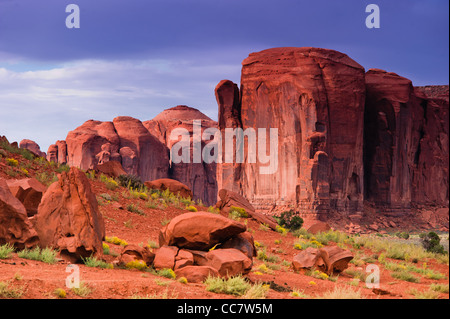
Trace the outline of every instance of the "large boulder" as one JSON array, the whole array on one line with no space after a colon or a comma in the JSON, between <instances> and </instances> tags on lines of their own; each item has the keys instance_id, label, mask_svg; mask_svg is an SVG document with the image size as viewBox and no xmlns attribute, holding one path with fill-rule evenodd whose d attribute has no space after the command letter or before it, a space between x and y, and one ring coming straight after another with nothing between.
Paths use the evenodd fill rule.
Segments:
<instances>
[{"instance_id":1,"label":"large boulder","mask_svg":"<svg viewBox=\"0 0 450 319\"><path fill-rule=\"evenodd\" d=\"M257 256L257 251L255 246L253 237L250 232L244 232L239 234L232 237L222 244L220 246L221 249L226 248L234 248L244 253L248 258L252 259L252 258Z\"/></svg>"},{"instance_id":2,"label":"large boulder","mask_svg":"<svg viewBox=\"0 0 450 319\"><path fill-rule=\"evenodd\" d=\"M219 277L218 271L212 267L208 266L189 265L175 270L175 273L178 278L182 277L186 278L189 283L201 283L205 281L209 277Z\"/></svg>"},{"instance_id":3,"label":"large boulder","mask_svg":"<svg viewBox=\"0 0 450 319\"><path fill-rule=\"evenodd\" d=\"M148 266L152 264L155 258L155 254L146 247L141 247L137 245L131 244L124 247L121 253L118 258L119 265L126 266L130 262L137 261L141 261L145 262Z\"/></svg>"},{"instance_id":4,"label":"large boulder","mask_svg":"<svg viewBox=\"0 0 450 319\"><path fill-rule=\"evenodd\" d=\"M178 253L179 249L178 247L164 245L159 248L156 252L154 260L153 265L155 269L173 269L175 266L175 259Z\"/></svg>"},{"instance_id":5,"label":"large boulder","mask_svg":"<svg viewBox=\"0 0 450 319\"><path fill-rule=\"evenodd\" d=\"M228 248L224 249L216 249L208 252L206 255L207 260L208 260L206 265L216 269L221 277L231 277L242 274L247 274L251 270L253 263L251 258L250 258L241 251L233 248Z\"/></svg>"},{"instance_id":6,"label":"large boulder","mask_svg":"<svg viewBox=\"0 0 450 319\"><path fill-rule=\"evenodd\" d=\"M321 251L325 253L328 257L328 266L327 271L329 274L334 273L340 273L348 268L348 263L353 259L353 255L350 250L343 249L337 246L326 246L322 248L321 247Z\"/></svg>"},{"instance_id":7,"label":"large boulder","mask_svg":"<svg viewBox=\"0 0 450 319\"><path fill-rule=\"evenodd\" d=\"M320 232L327 232L331 230L331 228L329 224L325 222L319 221L314 221L306 228L307 232L311 233L312 234L316 234Z\"/></svg>"},{"instance_id":8,"label":"large boulder","mask_svg":"<svg viewBox=\"0 0 450 319\"><path fill-rule=\"evenodd\" d=\"M348 268L348 264L353 258L353 254L349 251L336 246L327 246L319 249L311 247L309 247L294 256L292 264L294 270L298 271L303 270L317 269L328 274L329 275L333 273L339 273Z\"/></svg>"},{"instance_id":9,"label":"large boulder","mask_svg":"<svg viewBox=\"0 0 450 319\"><path fill-rule=\"evenodd\" d=\"M41 201L43 195L47 189L47 187L34 178L25 178L27 179L15 180L5 180L12 194L22 202L26 209L27 213L29 217L34 216L37 212L38 207Z\"/></svg>"},{"instance_id":10,"label":"large boulder","mask_svg":"<svg viewBox=\"0 0 450 319\"><path fill-rule=\"evenodd\" d=\"M59 249L62 257L72 262L76 262L83 258L102 253L102 241L105 235L105 230L103 218L99 210L97 201L95 195L92 191L89 181L84 173L73 166L68 172L64 172L59 176L59 180L51 185L42 198L41 203L38 208L35 227L40 239L41 246L49 246Z\"/></svg>"},{"instance_id":11,"label":"large boulder","mask_svg":"<svg viewBox=\"0 0 450 319\"><path fill-rule=\"evenodd\" d=\"M248 215L253 218L259 222L268 226L275 231L278 225L276 220L272 217L256 211L252 204L248 200L238 193L225 189L221 189L219 192L219 196L220 200L216 203L216 207L220 210L222 214L227 215L231 211L232 207L236 207L245 209Z\"/></svg>"},{"instance_id":12,"label":"large boulder","mask_svg":"<svg viewBox=\"0 0 450 319\"><path fill-rule=\"evenodd\" d=\"M324 255L319 249L311 247L306 248L306 249L295 255L294 255L292 263L293 269L296 271L304 270L317 269L322 271L326 271L328 267L327 266L327 261Z\"/></svg>"},{"instance_id":13,"label":"large boulder","mask_svg":"<svg viewBox=\"0 0 450 319\"><path fill-rule=\"evenodd\" d=\"M193 198L193 194L190 188L184 184L176 180L164 178L163 179L159 179L151 181L146 181L144 184L147 188L152 189L156 189L162 191L169 189L169 191L176 195L179 194L181 197L186 198Z\"/></svg>"},{"instance_id":14,"label":"large boulder","mask_svg":"<svg viewBox=\"0 0 450 319\"><path fill-rule=\"evenodd\" d=\"M37 234L28 218L26 210L24 206L11 192L7 184L4 180L0 179L0 245L3 245L7 243L14 245L17 249L29 248L34 246L40 242Z\"/></svg>"},{"instance_id":15,"label":"large boulder","mask_svg":"<svg viewBox=\"0 0 450 319\"><path fill-rule=\"evenodd\" d=\"M166 245L189 249L200 250L207 250L219 243L221 243L238 234L246 231L246 225L219 215L207 212L196 212L194 213L185 213L174 218L160 231L159 240L160 247Z\"/></svg>"}]
</instances>

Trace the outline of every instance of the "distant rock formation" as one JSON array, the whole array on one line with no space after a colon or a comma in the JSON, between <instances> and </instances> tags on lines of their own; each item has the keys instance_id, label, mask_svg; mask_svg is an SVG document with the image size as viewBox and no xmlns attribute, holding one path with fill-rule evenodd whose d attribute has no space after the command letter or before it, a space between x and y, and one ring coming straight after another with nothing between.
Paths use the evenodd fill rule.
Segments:
<instances>
[{"instance_id":1,"label":"distant rock formation","mask_svg":"<svg viewBox=\"0 0 450 319\"><path fill-rule=\"evenodd\" d=\"M202 131L208 128L217 127L217 122L212 120L197 109L182 105L165 110L149 121L143 122L143 125L147 128L149 132L155 136L169 149L179 140L170 140L171 133L174 129L183 128L187 130L191 136L191 141L189 150L190 154L190 163L170 163L169 178L177 180L186 185L193 191L193 199L197 200L201 199L204 204L211 205L215 204L217 200L216 163L206 163L202 161L199 163L193 163L193 145L192 141L194 121L199 121ZM201 147L205 146L208 142L201 141Z\"/></svg>"},{"instance_id":2,"label":"distant rock formation","mask_svg":"<svg viewBox=\"0 0 450 319\"><path fill-rule=\"evenodd\" d=\"M95 169L100 165L112 161L116 161L120 163L127 174L139 176L143 181L151 181L164 178L174 179L188 186L193 192L193 199L202 200L204 204L213 205L217 202L216 164L194 163L170 163L169 156L170 148L177 140L171 141L170 136L171 131L176 128L185 128L193 134L193 120L199 120L203 129L217 126L217 123L196 109L186 106L178 106L164 111L151 120L143 122L132 117L122 116L114 118L112 122L105 122L89 120L74 130L69 132L65 141L59 141L49 147L47 159L55 162L64 163L84 170Z\"/></svg>"},{"instance_id":3,"label":"distant rock formation","mask_svg":"<svg viewBox=\"0 0 450 319\"><path fill-rule=\"evenodd\" d=\"M400 212L409 209L412 204L429 205L448 205L448 191L449 131L448 94L446 100L438 87L414 88L411 81L396 74L377 69L370 69L366 74L366 90L364 155L365 171L365 199L379 207L383 207L394 212ZM440 92L437 98L432 97L433 92Z\"/></svg>"},{"instance_id":4,"label":"distant rock formation","mask_svg":"<svg viewBox=\"0 0 450 319\"><path fill-rule=\"evenodd\" d=\"M23 139L19 144L19 148L26 149L30 151L34 154L41 157L46 157L46 153L41 151L40 146L35 142L31 140L27 139Z\"/></svg>"}]
</instances>

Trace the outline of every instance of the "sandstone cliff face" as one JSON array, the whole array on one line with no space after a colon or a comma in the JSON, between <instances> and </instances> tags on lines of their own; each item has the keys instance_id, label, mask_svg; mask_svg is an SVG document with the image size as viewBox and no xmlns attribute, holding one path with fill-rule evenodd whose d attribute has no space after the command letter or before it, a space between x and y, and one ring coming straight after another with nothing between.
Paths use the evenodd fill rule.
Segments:
<instances>
[{"instance_id":1,"label":"sandstone cliff face","mask_svg":"<svg viewBox=\"0 0 450 319\"><path fill-rule=\"evenodd\" d=\"M84 170L93 168L98 161L95 156L100 153L103 145L108 144L113 145L112 156L115 160L119 158L118 153L120 146L120 140L112 122L105 122L90 120L74 130L68 133L65 141L67 145L67 165L78 167ZM50 150L47 154L50 155Z\"/></svg>"},{"instance_id":2,"label":"sandstone cliff face","mask_svg":"<svg viewBox=\"0 0 450 319\"><path fill-rule=\"evenodd\" d=\"M366 74L366 85L367 91L365 117L364 159L365 165L365 199L379 207L398 213L406 211L413 205L448 205L448 132L449 128L448 101L439 89L430 87L423 89L413 87L411 81L396 74L376 69L371 69ZM436 92L437 97L432 96Z\"/></svg>"},{"instance_id":3,"label":"sandstone cliff face","mask_svg":"<svg viewBox=\"0 0 450 319\"><path fill-rule=\"evenodd\" d=\"M362 157L364 101L365 97L364 70L361 66L344 54L331 50L308 48L277 48L251 54L243 63L240 97L240 118L229 123L219 121L220 125L225 124L242 123L242 128L278 128L278 169L275 174L267 175L259 174L260 163L241 165L238 172L241 192L258 209L269 209L274 205L282 207L294 207L306 215L317 216L332 209L351 211L356 211L362 209L363 191L363 168ZM223 90L223 85L216 88L220 110L237 109L235 92ZM237 116L239 110L234 110L227 113ZM249 148L245 145L245 155ZM234 100L230 102L232 95Z\"/></svg>"},{"instance_id":4,"label":"sandstone cliff face","mask_svg":"<svg viewBox=\"0 0 450 319\"><path fill-rule=\"evenodd\" d=\"M399 214L405 213L415 206L449 206L448 170L449 92L448 86L433 86L414 88L411 81L394 73L372 68L366 74L363 68L344 54L330 50L310 48L277 48L251 54L243 62L240 91L232 81L223 80L216 87L215 93L219 109L219 127L222 133L228 128L278 128L278 170L273 175L263 175L258 172L262 164L248 162L248 145L245 144L246 159L243 164L223 163L217 166L217 181L219 187L240 193L252 203L256 209L264 212L279 211L293 208L307 217L324 217L330 211L342 211L348 214L362 212L364 201L377 207L384 212Z\"/></svg>"},{"instance_id":5,"label":"sandstone cliff face","mask_svg":"<svg viewBox=\"0 0 450 319\"><path fill-rule=\"evenodd\" d=\"M132 164L131 166L125 165L124 169L130 174L140 176L144 181L148 181L157 179L167 177L168 173L168 164L169 160L167 147L163 144L145 128L141 121L130 117L123 117L118 117L113 120L114 127L119 137L120 153L122 157L122 161L133 161L133 156L135 156L137 165ZM129 156L122 151L123 148L127 148L131 151Z\"/></svg>"},{"instance_id":6,"label":"sandstone cliff face","mask_svg":"<svg viewBox=\"0 0 450 319\"><path fill-rule=\"evenodd\" d=\"M417 136L415 136L413 118L420 108L411 81L396 74L376 69L371 69L366 74L366 86L367 90L365 116L365 139L364 150L365 172L365 199L379 206L386 206L392 209L406 209L410 207L411 199L411 171L414 163L414 156L416 152Z\"/></svg>"},{"instance_id":7,"label":"sandstone cliff face","mask_svg":"<svg viewBox=\"0 0 450 319\"><path fill-rule=\"evenodd\" d=\"M415 125L416 147L414 155L414 163L412 171L412 193L411 191L412 202L417 205L445 206L449 207L449 94L449 86L444 86L428 87L424 89L417 87L415 91L420 107L416 113Z\"/></svg>"}]
</instances>

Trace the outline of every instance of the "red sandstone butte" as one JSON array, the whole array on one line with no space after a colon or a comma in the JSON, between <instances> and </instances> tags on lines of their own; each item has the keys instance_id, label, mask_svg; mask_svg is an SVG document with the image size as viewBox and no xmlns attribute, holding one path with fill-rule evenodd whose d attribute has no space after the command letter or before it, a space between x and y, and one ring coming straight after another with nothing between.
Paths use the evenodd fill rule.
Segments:
<instances>
[{"instance_id":1,"label":"red sandstone butte","mask_svg":"<svg viewBox=\"0 0 450 319\"><path fill-rule=\"evenodd\" d=\"M314 48L276 48L250 54L243 62L241 81L240 104L237 102L235 86L227 82L216 87L216 96L219 103L219 109L234 117L229 123L241 123L244 130L248 128L278 128L278 171L271 175L259 175L260 163L246 163L234 168L235 172L218 177L219 189L224 188L222 184L227 185L229 179L240 181L239 190L258 210L268 210L275 205L280 208L294 206L306 216L318 217L330 209L346 211L357 211L362 209L363 199L363 164L362 160L365 89L364 68L343 53L331 50Z\"/></svg>"}]
</instances>

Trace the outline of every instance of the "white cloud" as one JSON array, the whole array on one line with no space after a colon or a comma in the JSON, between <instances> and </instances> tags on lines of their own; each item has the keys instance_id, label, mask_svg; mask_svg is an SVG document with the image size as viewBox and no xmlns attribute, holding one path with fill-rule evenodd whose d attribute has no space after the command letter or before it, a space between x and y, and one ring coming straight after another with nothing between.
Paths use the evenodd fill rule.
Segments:
<instances>
[{"instance_id":1,"label":"white cloud","mask_svg":"<svg viewBox=\"0 0 450 319\"><path fill-rule=\"evenodd\" d=\"M150 119L165 109L180 104L185 104L199 109L212 118L217 118L217 106L214 95L214 86L225 77L238 82L240 73L240 63L233 65L208 63L203 65L192 60L176 61L158 59L134 61L130 60L111 61L97 60L86 60L66 63L46 69L29 71L13 71L19 69L20 65L0 67L0 135L4 135L11 141L19 141L25 138L35 140L45 152L49 145L60 139L65 139L67 133L89 119L110 120L119 115L128 115L144 120Z\"/></svg>"}]
</instances>

